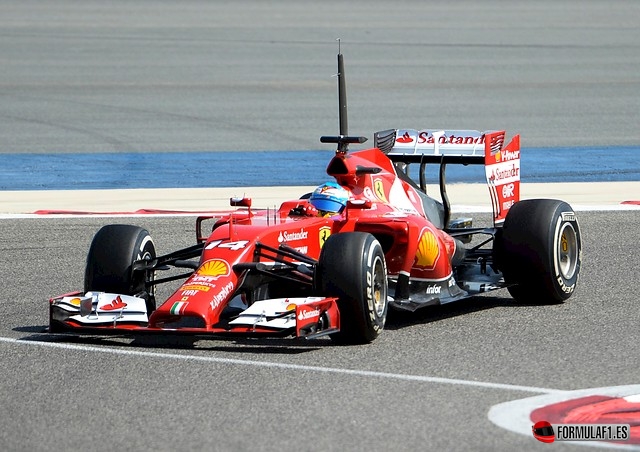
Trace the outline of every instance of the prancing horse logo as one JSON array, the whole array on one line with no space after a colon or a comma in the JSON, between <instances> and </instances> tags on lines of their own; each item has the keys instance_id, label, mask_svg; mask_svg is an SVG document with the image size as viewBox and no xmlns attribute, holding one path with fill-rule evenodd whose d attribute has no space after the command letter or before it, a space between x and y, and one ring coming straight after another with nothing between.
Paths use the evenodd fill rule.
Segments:
<instances>
[{"instance_id":1,"label":"prancing horse logo","mask_svg":"<svg viewBox=\"0 0 640 452\"><path fill-rule=\"evenodd\" d=\"M385 193L383 181L380 179L375 179L373 184L374 192L376 196L380 201L384 202L388 202Z\"/></svg>"},{"instance_id":2,"label":"prancing horse logo","mask_svg":"<svg viewBox=\"0 0 640 452\"><path fill-rule=\"evenodd\" d=\"M322 248L324 244L331 234L331 227L327 226L324 226L319 229L319 242L320 248Z\"/></svg>"}]
</instances>

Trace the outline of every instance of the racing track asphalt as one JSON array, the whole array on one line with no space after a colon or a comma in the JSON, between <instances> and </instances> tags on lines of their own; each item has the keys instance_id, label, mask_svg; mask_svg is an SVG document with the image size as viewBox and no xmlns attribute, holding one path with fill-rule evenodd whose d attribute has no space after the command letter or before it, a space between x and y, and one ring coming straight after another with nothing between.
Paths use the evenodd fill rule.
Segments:
<instances>
[{"instance_id":1,"label":"racing track asphalt","mask_svg":"<svg viewBox=\"0 0 640 452\"><path fill-rule=\"evenodd\" d=\"M47 322L47 297L81 287L85 254L94 232L113 218L39 219L6 219L0 222L1 251L0 272L4 277L0 310L1 403L4 412L0 430L3 450L538 450L534 439L503 430L490 423L486 415L492 405L547 392L638 383L636 282L640 279L640 269L628 259L630 245L640 243L636 212L582 212L579 217L585 243L582 276L576 293L565 305L523 306L514 302L505 291L414 314L393 314L384 333L369 346L335 347L329 341L241 340L236 341L147 338L138 340L54 337L41 333ZM193 217L121 219L149 228L161 252L193 243ZM557 444L556 450L573 450L571 446Z\"/></svg>"},{"instance_id":2,"label":"racing track asphalt","mask_svg":"<svg viewBox=\"0 0 640 452\"><path fill-rule=\"evenodd\" d=\"M351 132L360 134L396 126L501 129L521 133L528 146L638 145L637 111L640 62L637 1L587 2L572 0L529 2L478 1L334 2L160 2L148 0L103 3L98 1L41 3L7 0L0 5L0 152L100 152L285 149L315 149L319 135L335 133L335 37L341 37L347 64ZM46 297L81 287L85 252L96 229L114 218L8 218L0 220L0 273L3 278L0 308L0 445L7 451L216 450L539 450L550 447L493 425L486 416L492 405L545 392L638 383L637 323L638 212L579 212L584 241L584 266L579 288L569 303L553 306L519 306L502 292L411 316L393 315L384 334L369 346L341 348L327 344L277 341L191 341L182 339L52 338L41 334L47 322ZM161 251L193 243L192 217L122 219L149 227ZM553 444L554 450L577 450L577 445Z\"/></svg>"}]
</instances>

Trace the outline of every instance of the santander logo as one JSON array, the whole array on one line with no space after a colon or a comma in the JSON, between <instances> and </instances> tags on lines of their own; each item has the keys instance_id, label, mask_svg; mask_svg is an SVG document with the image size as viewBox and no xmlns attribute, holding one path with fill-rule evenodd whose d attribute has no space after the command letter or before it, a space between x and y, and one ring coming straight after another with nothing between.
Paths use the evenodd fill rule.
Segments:
<instances>
[{"instance_id":1,"label":"santander logo","mask_svg":"<svg viewBox=\"0 0 640 452\"><path fill-rule=\"evenodd\" d=\"M402 136L396 139L396 142L406 144L406 143L410 143L414 141L412 137L410 136L408 132L405 132Z\"/></svg>"},{"instance_id":2,"label":"santander logo","mask_svg":"<svg viewBox=\"0 0 640 452\"><path fill-rule=\"evenodd\" d=\"M109 311L121 309L125 308L128 305L121 299L122 298L118 295L110 304L104 305L99 308L104 311Z\"/></svg>"},{"instance_id":3,"label":"santander logo","mask_svg":"<svg viewBox=\"0 0 640 452\"><path fill-rule=\"evenodd\" d=\"M278 238L278 243L301 240L304 240L308 238L308 232L302 228L297 232L281 231Z\"/></svg>"},{"instance_id":4,"label":"santander logo","mask_svg":"<svg viewBox=\"0 0 640 452\"><path fill-rule=\"evenodd\" d=\"M300 311L298 315L298 320L304 320L313 319L319 317L320 313L320 310L316 308L316 309Z\"/></svg>"}]
</instances>

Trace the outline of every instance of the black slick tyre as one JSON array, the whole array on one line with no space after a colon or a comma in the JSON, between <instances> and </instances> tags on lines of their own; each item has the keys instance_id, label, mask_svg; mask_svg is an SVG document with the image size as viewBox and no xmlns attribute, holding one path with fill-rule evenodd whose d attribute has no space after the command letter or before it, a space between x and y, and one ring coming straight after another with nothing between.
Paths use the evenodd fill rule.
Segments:
<instances>
[{"instance_id":1,"label":"black slick tyre","mask_svg":"<svg viewBox=\"0 0 640 452\"><path fill-rule=\"evenodd\" d=\"M384 328L388 309L387 290L387 274L385 258L381 245L372 234L361 232L350 232L331 235L323 245L316 271L316 281L319 292L324 296L337 296L340 315L340 331L330 336L335 342L343 344L362 344L372 342Z\"/></svg>"},{"instance_id":2,"label":"black slick tyre","mask_svg":"<svg viewBox=\"0 0 640 452\"><path fill-rule=\"evenodd\" d=\"M498 261L510 294L517 300L533 304L559 303L565 301L574 293L580 273L582 254L581 235L576 215L570 205L563 201L548 199L533 199L518 202L512 206L506 217L498 245Z\"/></svg>"},{"instance_id":3,"label":"black slick tyre","mask_svg":"<svg viewBox=\"0 0 640 452\"><path fill-rule=\"evenodd\" d=\"M84 281L84 292L93 291L109 292L126 295L135 295L145 291L147 298L147 308L149 315L155 308L154 290L146 284L153 277L153 273L141 271L133 273L132 268L133 262L144 259L150 260L156 257L155 245L148 231L138 226L126 225L106 225L99 230L94 237L87 256Z\"/></svg>"}]
</instances>

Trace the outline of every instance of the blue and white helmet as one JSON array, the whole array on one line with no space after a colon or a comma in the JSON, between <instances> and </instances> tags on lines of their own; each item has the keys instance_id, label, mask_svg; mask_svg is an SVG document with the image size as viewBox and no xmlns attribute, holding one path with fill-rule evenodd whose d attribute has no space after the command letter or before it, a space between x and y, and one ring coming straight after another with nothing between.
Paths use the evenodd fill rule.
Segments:
<instances>
[{"instance_id":1,"label":"blue and white helmet","mask_svg":"<svg viewBox=\"0 0 640 452\"><path fill-rule=\"evenodd\" d=\"M328 182L317 187L311 195L309 201L318 211L323 212L340 213L347 204L349 196L348 192L338 184L334 182Z\"/></svg>"}]
</instances>

